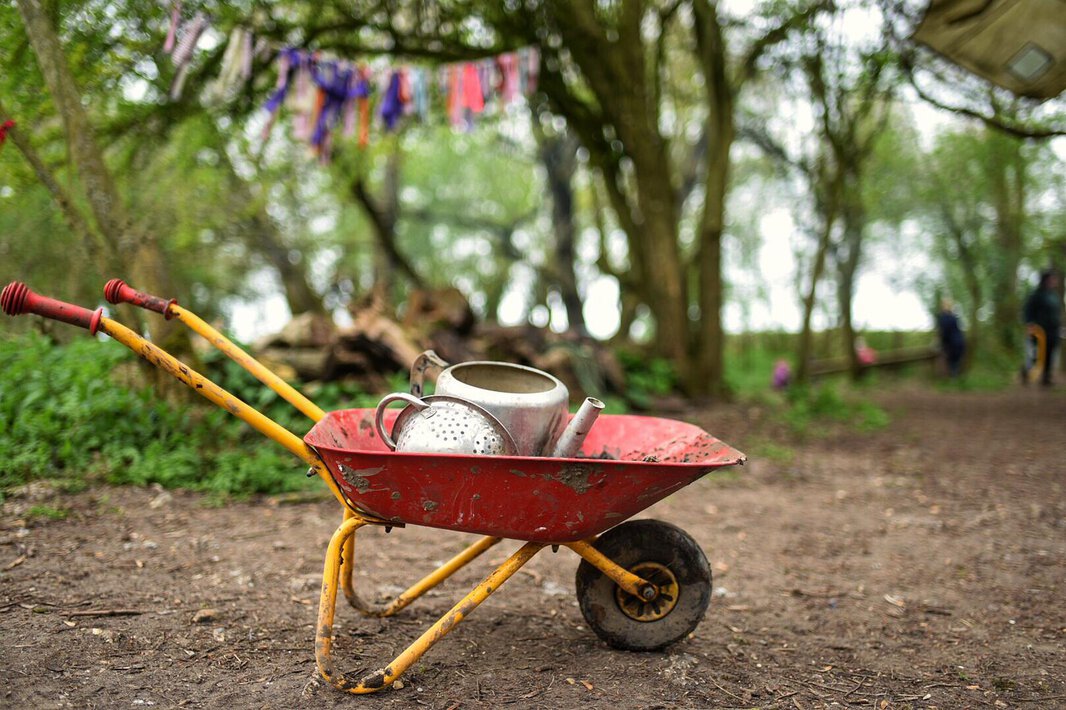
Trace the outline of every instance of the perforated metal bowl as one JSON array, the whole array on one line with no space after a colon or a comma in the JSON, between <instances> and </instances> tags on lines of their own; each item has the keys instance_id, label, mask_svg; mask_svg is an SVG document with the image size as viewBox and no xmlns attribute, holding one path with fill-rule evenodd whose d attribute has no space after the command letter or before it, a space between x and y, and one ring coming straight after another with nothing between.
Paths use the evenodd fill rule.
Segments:
<instances>
[{"instance_id":1,"label":"perforated metal bowl","mask_svg":"<svg viewBox=\"0 0 1066 710\"><path fill-rule=\"evenodd\" d=\"M405 393L393 393L382 399L376 410L375 425L382 440L391 449L402 452L491 455L517 455L518 448L512 436L498 419L479 405L460 398L446 395L432 395L421 399ZM384 412L388 405L397 401L406 402L408 406L397 416L391 435L385 431L383 420Z\"/></svg>"}]
</instances>

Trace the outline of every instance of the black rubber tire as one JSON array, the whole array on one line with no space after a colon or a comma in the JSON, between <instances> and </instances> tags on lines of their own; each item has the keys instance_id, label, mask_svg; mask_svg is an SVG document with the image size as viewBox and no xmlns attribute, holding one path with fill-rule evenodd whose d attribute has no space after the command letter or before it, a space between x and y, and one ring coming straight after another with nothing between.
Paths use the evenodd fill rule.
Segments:
<instances>
[{"instance_id":1,"label":"black rubber tire","mask_svg":"<svg viewBox=\"0 0 1066 710\"><path fill-rule=\"evenodd\" d=\"M649 562L665 566L675 576L678 587L678 596L675 606L662 618L652 621L639 621L624 613L618 603L615 583L583 559L576 573L576 587L580 609L590 628L602 639L614 648L635 651L651 651L660 649L687 637L703 619L710 602L712 587L712 575L707 559L699 545L686 532L671 524L656 520L638 520L624 523L603 534L597 541L595 548L617 564L629 570L639 564Z\"/></svg>"}]
</instances>

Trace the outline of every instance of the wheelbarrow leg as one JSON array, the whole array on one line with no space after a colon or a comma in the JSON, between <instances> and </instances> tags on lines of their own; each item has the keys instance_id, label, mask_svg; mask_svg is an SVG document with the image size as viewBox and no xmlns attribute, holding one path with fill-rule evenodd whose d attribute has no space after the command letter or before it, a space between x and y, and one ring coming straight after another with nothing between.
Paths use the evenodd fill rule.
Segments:
<instances>
[{"instance_id":1,"label":"wheelbarrow leg","mask_svg":"<svg viewBox=\"0 0 1066 710\"><path fill-rule=\"evenodd\" d=\"M622 589L633 596L644 599L653 599L658 593L657 587L641 577L616 564L587 541L581 541L565 544L572 550L596 568L613 581Z\"/></svg>"},{"instance_id":2,"label":"wheelbarrow leg","mask_svg":"<svg viewBox=\"0 0 1066 710\"><path fill-rule=\"evenodd\" d=\"M391 684L422 656L429 648L448 633L541 549L543 545L536 543L527 543L513 554L407 648L383 668L366 675L358 681L350 680L335 672L332 656L332 636L338 586L341 568L340 557L346 543L358 528L368 523L353 515L344 521L334 534L328 547L324 567L315 646L317 666L321 675L334 687L351 693L362 694L375 692Z\"/></svg>"},{"instance_id":3,"label":"wheelbarrow leg","mask_svg":"<svg viewBox=\"0 0 1066 710\"><path fill-rule=\"evenodd\" d=\"M340 582L346 599L351 606L362 612L367 606L358 596L354 589L353 575L354 571L355 528L350 535L344 539L341 552ZM342 524L354 516L350 510L345 509Z\"/></svg>"},{"instance_id":4,"label":"wheelbarrow leg","mask_svg":"<svg viewBox=\"0 0 1066 710\"><path fill-rule=\"evenodd\" d=\"M340 573L340 582L341 588L349 604L366 617L388 617L397 613L429 591L444 582L459 570L501 541L501 538L488 536L482 537L388 603L380 606L373 605L363 600L355 589L353 576L356 535L354 529L352 535L347 538L342 549L342 557ZM345 519L352 515L346 512Z\"/></svg>"}]
</instances>

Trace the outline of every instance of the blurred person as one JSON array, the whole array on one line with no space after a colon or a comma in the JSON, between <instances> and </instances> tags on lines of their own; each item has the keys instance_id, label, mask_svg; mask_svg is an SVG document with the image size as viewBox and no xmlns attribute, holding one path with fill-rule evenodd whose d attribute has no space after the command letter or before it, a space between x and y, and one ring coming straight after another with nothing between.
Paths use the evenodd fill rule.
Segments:
<instances>
[{"instance_id":1,"label":"blurred person","mask_svg":"<svg viewBox=\"0 0 1066 710\"><path fill-rule=\"evenodd\" d=\"M949 376L955 378L960 374L962 362L965 351L965 337L958 318L954 311L953 302L948 297L941 300L939 312L937 316L937 330L939 335L941 351L944 356Z\"/></svg>"},{"instance_id":2,"label":"blurred person","mask_svg":"<svg viewBox=\"0 0 1066 710\"><path fill-rule=\"evenodd\" d=\"M1057 290L1059 285L1059 275L1050 269L1041 273L1037 287L1026 299L1023 310L1023 319L1026 324L1039 326L1043 330L1046 344L1043 355L1043 362L1039 363L1042 367L1042 384L1046 387L1051 387L1054 356L1059 344L1061 324L1061 309L1060 298ZM1023 381L1028 381L1029 370L1035 363L1027 358L1023 371ZM1036 349L1037 337L1030 335L1031 346Z\"/></svg>"},{"instance_id":3,"label":"blurred person","mask_svg":"<svg viewBox=\"0 0 1066 710\"><path fill-rule=\"evenodd\" d=\"M774 366L772 377L772 387L776 390L782 390L787 389L791 382L792 374L790 364L785 359L779 359Z\"/></svg>"},{"instance_id":4,"label":"blurred person","mask_svg":"<svg viewBox=\"0 0 1066 710\"><path fill-rule=\"evenodd\" d=\"M855 348L858 361L863 366L871 366L877 362L877 352L867 344L864 338L860 336L855 340Z\"/></svg>"}]
</instances>

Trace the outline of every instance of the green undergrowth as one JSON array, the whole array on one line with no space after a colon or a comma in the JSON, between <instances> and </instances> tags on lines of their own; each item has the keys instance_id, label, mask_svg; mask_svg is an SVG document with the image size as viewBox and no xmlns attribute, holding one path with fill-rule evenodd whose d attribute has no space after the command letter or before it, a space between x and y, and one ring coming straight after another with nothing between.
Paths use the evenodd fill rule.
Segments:
<instances>
[{"instance_id":1,"label":"green undergrowth","mask_svg":"<svg viewBox=\"0 0 1066 710\"><path fill-rule=\"evenodd\" d=\"M44 519L45 520L62 520L67 518L70 514L70 510L65 508L61 508L44 505L35 505L28 508L25 513L26 520Z\"/></svg>"},{"instance_id":2,"label":"green undergrowth","mask_svg":"<svg viewBox=\"0 0 1066 710\"><path fill-rule=\"evenodd\" d=\"M992 392L1004 390L1019 381L1021 361L1013 353L991 352L986 351L981 353L981 358L969 366L959 377L952 379L941 379L936 386L942 391L979 392Z\"/></svg>"},{"instance_id":3,"label":"green undergrowth","mask_svg":"<svg viewBox=\"0 0 1066 710\"><path fill-rule=\"evenodd\" d=\"M870 400L866 392L859 390L843 390L835 384L826 384L790 387L784 397L787 406L781 410L779 416L797 436L817 435L825 432L833 425L842 425L859 432L870 432L882 429L889 424L890 418L885 410Z\"/></svg>"},{"instance_id":4,"label":"green undergrowth","mask_svg":"<svg viewBox=\"0 0 1066 710\"><path fill-rule=\"evenodd\" d=\"M671 362L661 357L649 357L637 352L622 349L615 352L625 374L626 382L625 399L619 398L608 402L608 413L624 413L630 404L639 409L646 409L653 406L655 398L671 395L676 392L679 385L677 374Z\"/></svg>"},{"instance_id":5,"label":"green undergrowth","mask_svg":"<svg viewBox=\"0 0 1066 710\"><path fill-rule=\"evenodd\" d=\"M179 396L177 403L163 401L150 387L132 388L116 384L115 368L136 368L131 379L149 382L152 372L118 344L85 338L60 346L36 334L0 340L0 491L38 479L60 479L65 490L75 491L91 482L179 487L207 492L221 497L302 490L321 483L307 479L304 467L294 456L221 409ZM203 369L214 381L302 437L312 423L235 364L214 353L205 359ZM314 401L326 409L374 405L376 398L339 383L326 384L313 392Z\"/></svg>"},{"instance_id":6,"label":"green undergrowth","mask_svg":"<svg viewBox=\"0 0 1066 710\"><path fill-rule=\"evenodd\" d=\"M792 447L763 436L749 438L744 445L744 451L754 460L767 460L782 464L789 464L794 461L796 452Z\"/></svg>"}]
</instances>

